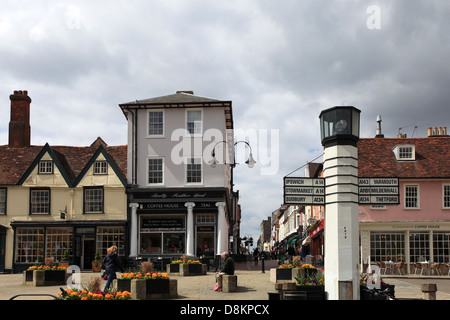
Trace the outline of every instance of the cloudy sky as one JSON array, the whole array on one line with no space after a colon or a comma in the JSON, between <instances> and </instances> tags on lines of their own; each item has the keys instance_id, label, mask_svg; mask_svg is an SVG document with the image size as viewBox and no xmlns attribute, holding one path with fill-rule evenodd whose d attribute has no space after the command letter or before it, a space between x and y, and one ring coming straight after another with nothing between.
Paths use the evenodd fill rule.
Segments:
<instances>
[{"instance_id":1,"label":"cloudy sky","mask_svg":"<svg viewBox=\"0 0 450 320\"><path fill-rule=\"evenodd\" d=\"M450 2L443 0L385 0L381 1L337 0L229 0L225 1L185 0L31 1L3 0L0 15L0 110L4 116L0 122L0 144L8 144L9 96L15 90L27 90L33 101L31 114L32 144L68 145L81 146L90 145L99 135L110 145L126 144L126 122L118 104L125 102L171 94L178 90L193 90L196 95L232 101L235 129L257 133L248 139L258 164L252 170L243 165L235 168L235 188L240 190L243 219L242 234L250 234L257 240L261 221L281 205L283 177L321 155L323 150L320 141L318 116L321 110L338 105L353 105L361 110L361 137L375 136L377 114L383 118L383 132L386 137L395 137L399 131L413 137L425 137L429 126L450 126L449 108L450 96ZM301 168L290 176L304 176Z\"/></svg>"}]
</instances>

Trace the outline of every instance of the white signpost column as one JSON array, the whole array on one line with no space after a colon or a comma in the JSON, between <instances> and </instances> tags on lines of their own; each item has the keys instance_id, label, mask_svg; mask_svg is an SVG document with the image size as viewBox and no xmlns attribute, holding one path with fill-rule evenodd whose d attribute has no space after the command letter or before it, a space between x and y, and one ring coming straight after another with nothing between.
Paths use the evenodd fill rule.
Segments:
<instances>
[{"instance_id":1,"label":"white signpost column","mask_svg":"<svg viewBox=\"0 0 450 320\"><path fill-rule=\"evenodd\" d=\"M359 286L359 257L358 190L358 159L357 142L359 138L359 110L353 107L335 107L321 112L320 117L322 144L324 148L323 162L324 166L325 190L325 258L324 262L325 282L325 290L327 294L328 300L360 300Z\"/></svg>"}]
</instances>

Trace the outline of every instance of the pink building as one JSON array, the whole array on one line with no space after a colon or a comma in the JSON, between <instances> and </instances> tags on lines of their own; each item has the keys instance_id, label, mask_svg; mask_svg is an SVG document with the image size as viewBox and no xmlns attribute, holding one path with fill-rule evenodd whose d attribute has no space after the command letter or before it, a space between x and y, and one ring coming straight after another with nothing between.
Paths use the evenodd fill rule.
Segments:
<instances>
[{"instance_id":1,"label":"pink building","mask_svg":"<svg viewBox=\"0 0 450 320\"><path fill-rule=\"evenodd\" d=\"M418 267L424 265L428 270L424 272L439 272L435 269L429 269L434 263L442 263L437 268L447 275L450 258L450 138L447 134L446 128L430 128L427 138L407 138L403 136L396 138L385 138L381 135L374 138L360 139L358 143L358 154L359 178L399 178L399 204L382 206L360 206L359 210L361 253L361 264L366 266L369 262L404 262L400 271L391 264L387 263L387 267L393 267L392 273L404 271L412 273L419 272Z\"/></svg>"}]
</instances>

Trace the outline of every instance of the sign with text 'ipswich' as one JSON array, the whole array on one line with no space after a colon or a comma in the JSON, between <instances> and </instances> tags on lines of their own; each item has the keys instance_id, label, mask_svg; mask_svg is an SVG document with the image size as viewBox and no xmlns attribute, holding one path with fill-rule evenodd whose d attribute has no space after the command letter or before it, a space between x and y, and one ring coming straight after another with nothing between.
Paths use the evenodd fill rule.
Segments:
<instances>
[{"instance_id":1,"label":"sign with text 'ipswich'","mask_svg":"<svg viewBox=\"0 0 450 320\"><path fill-rule=\"evenodd\" d=\"M359 205L397 205L400 203L399 188L399 182L398 178L359 178Z\"/></svg>"},{"instance_id":2,"label":"sign with text 'ipswich'","mask_svg":"<svg viewBox=\"0 0 450 320\"><path fill-rule=\"evenodd\" d=\"M325 178L314 178L292 177L284 177L284 204L290 205L325 205Z\"/></svg>"}]
</instances>

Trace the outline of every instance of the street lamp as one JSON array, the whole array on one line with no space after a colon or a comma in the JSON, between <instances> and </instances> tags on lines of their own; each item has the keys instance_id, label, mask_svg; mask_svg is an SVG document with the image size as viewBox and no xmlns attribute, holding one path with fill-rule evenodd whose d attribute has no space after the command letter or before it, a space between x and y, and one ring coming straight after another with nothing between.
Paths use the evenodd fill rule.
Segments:
<instances>
[{"instance_id":1,"label":"street lamp","mask_svg":"<svg viewBox=\"0 0 450 320\"><path fill-rule=\"evenodd\" d=\"M323 147L327 147L335 145L351 145L355 146L359 138L360 118L360 110L350 106L346 107L338 106L340 107L335 107L322 111L319 116L320 120L321 139Z\"/></svg>"},{"instance_id":2,"label":"street lamp","mask_svg":"<svg viewBox=\"0 0 450 320\"><path fill-rule=\"evenodd\" d=\"M360 115L360 110L353 107L334 107L320 112L320 125L322 144L324 146L323 167L325 182L325 261L324 265L325 273L325 290L328 294L328 300L360 300L359 287L359 272L358 268L359 246L358 193L358 156L357 143L359 139Z\"/></svg>"},{"instance_id":3,"label":"street lamp","mask_svg":"<svg viewBox=\"0 0 450 320\"><path fill-rule=\"evenodd\" d=\"M245 141L239 141L235 143L234 144L235 147L238 143L244 143L250 148L250 152L248 160L244 162L248 165L249 168L253 168L256 163L252 155L252 149L249 143ZM220 141L216 143L211 153L212 159L207 163L209 163L211 167L215 168L218 163L218 162L215 156L215 147L220 143L228 143L225 141ZM235 166L235 163L234 163L230 165L233 167Z\"/></svg>"}]
</instances>

